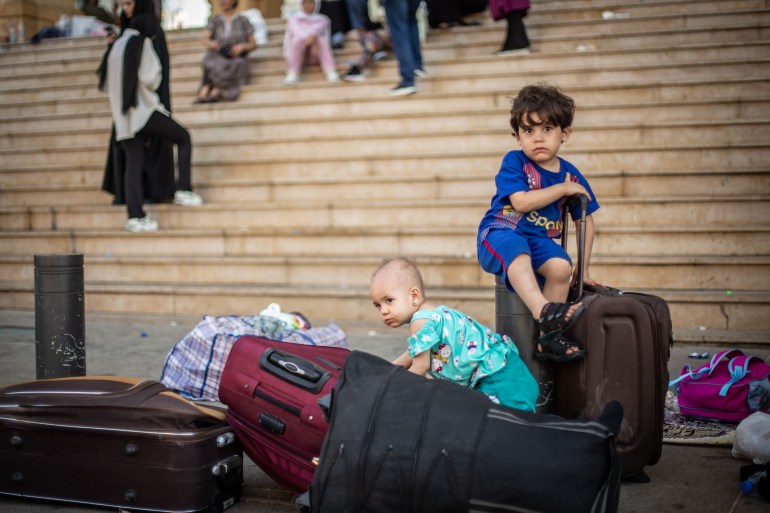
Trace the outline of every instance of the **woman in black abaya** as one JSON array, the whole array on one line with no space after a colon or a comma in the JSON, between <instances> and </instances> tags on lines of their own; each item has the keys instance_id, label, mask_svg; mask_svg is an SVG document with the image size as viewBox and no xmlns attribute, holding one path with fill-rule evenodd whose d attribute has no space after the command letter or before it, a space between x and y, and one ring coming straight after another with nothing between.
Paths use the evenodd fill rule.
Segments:
<instances>
[{"instance_id":1,"label":"woman in black abaya","mask_svg":"<svg viewBox=\"0 0 770 513\"><path fill-rule=\"evenodd\" d=\"M148 138L145 147L145 154L143 172L143 181L144 201L152 203L168 202L173 200L176 188L173 143L157 138ZM171 112L169 53L164 33L155 14L154 0L121 0L122 11L120 17L121 31L125 30L133 17L146 14L152 16L156 25L155 34L152 39L153 47L160 60L162 68L162 80L156 92L167 111ZM124 178L125 174L125 156L121 147L115 140L115 131L113 126L108 149L108 155L101 189L113 195L113 205L125 204Z\"/></svg>"}]
</instances>

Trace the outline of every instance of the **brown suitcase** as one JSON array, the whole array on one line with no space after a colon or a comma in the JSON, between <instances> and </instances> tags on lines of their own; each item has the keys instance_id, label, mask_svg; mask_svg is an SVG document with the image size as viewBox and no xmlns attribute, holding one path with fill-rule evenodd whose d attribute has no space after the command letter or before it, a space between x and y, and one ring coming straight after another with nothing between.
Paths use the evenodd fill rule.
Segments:
<instances>
[{"instance_id":1,"label":"brown suitcase","mask_svg":"<svg viewBox=\"0 0 770 513\"><path fill-rule=\"evenodd\" d=\"M186 400L155 381L115 377L84 377L44 380L16 384L0 389L0 467L0 494L148 511L179 512L207 511L220 512L239 501L243 482L242 451L221 410L200 406Z\"/></svg>"},{"instance_id":2,"label":"brown suitcase","mask_svg":"<svg viewBox=\"0 0 770 513\"><path fill-rule=\"evenodd\" d=\"M669 378L667 367L672 339L672 327L668 303L656 296L622 291L606 287L597 287L583 291L581 286L575 293L588 308L581 317L566 333L568 337L581 343L586 348L586 359L556 366L555 383L556 413L566 418L587 418L598 415L607 403L613 400L620 401L625 411L618 439L618 452L621 458L624 477L645 481L649 480L643 472L644 466L656 464L661 457L665 399ZM578 263L581 285L585 234L585 223L581 223L581 232L578 238Z\"/></svg>"}]
</instances>

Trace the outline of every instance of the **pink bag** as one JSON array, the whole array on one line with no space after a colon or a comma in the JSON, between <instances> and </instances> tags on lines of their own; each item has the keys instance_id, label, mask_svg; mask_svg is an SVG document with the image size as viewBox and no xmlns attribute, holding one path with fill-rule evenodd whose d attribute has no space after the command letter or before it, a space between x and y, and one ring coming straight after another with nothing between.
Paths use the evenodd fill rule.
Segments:
<instances>
[{"instance_id":1,"label":"pink bag","mask_svg":"<svg viewBox=\"0 0 770 513\"><path fill-rule=\"evenodd\" d=\"M676 386L679 407L682 415L712 419L729 422L739 422L756 411L770 411L770 366L759 358L748 355L739 350L717 352L710 362L694 371L687 364L683 368L679 377L668 384Z\"/></svg>"}]
</instances>

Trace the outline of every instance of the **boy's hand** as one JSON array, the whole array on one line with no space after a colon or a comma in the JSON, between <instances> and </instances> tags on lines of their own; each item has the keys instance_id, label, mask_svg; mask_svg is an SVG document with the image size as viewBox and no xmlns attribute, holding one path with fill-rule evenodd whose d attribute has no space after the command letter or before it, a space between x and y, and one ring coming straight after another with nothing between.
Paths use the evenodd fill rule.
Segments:
<instances>
[{"instance_id":1,"label":"boy's hand","mask_svg":"<svg viewBox=\"0 0 770 513\"><path fill-rule=\"evenodd\" d=\"M580 183L572 181L570 173L566 173L565 180L563 184L565 188L565 192L564 196L572 196L582 194L586 195L590 202L591 197L587 190Z\"/></svg>"}]
</instances>

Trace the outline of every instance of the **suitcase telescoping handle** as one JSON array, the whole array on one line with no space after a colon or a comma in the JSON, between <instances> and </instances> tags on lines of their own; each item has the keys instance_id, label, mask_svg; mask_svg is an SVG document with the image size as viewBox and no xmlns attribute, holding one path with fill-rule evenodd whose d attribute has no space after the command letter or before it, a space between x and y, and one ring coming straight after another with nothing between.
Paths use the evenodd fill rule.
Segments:
<instances>
[{"instance_id":1,"label":"suitcase telescoping handle","mask_svg":"<svg viewBox=\"0 0 770 513\"><path fill-rule=\"evenodd\" d=\"M587 196L583 194L569 197L565 203L563 213L561 244L564 249L567 248L569 217L569 211L574 205L579 203L580 209L580 218L581 222L577 240L577 264L576 299L582 297L583 293L583 282L585 267L585 250L586 228L586 214L588 202Z\"/></svg>"},{"instance_id":2,"label":"suitcase telescoping handle","mask_svg":"<svg viewBox=\"0 0 770 513\"><path fill-rule=\"evenodd\" d=\"M331 374L307 359L301 357L285 351L273 348L269 348L262 355L259 362L260 368L288 382L313 393L317 393L321 391L325 383L331 378Z\"/></svg>"}]
</instances>

